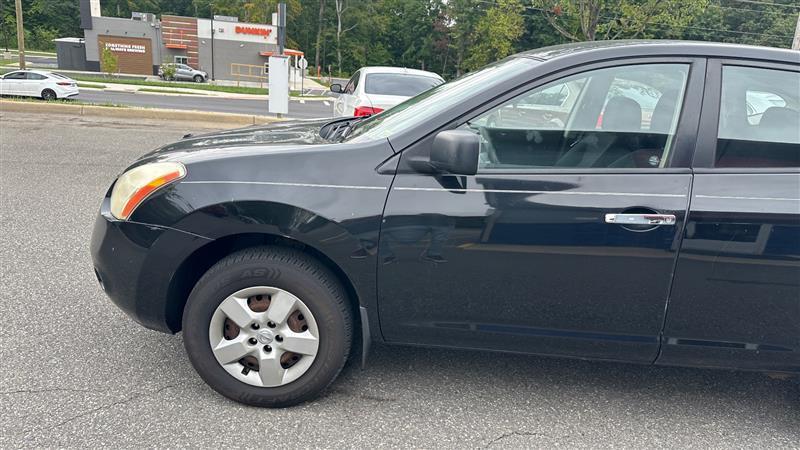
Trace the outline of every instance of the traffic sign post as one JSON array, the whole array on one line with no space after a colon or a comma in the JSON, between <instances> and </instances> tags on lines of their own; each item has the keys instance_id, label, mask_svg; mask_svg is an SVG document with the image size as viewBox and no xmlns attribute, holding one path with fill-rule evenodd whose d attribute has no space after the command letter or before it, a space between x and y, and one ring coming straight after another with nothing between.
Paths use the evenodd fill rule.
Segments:
<instances>
[{"instance_id":1,"label":"traffic sign post","mask_svg":"<svg viewBox=\"0 0 800 450\"><path fill-rule=\"evenodd\" d=\"M286 2L278 2L277 18L278 37L277 35L278 54L269 57L269 76L268 80L269 92L268 110L279 117L283 114L288 114L289 92L289 58L284 54L285 44L286 10Z\"/></svg>"},{"instance_id":2,"label":"traffic sign post","mask_svg":"<svg viewBox=\"0 0 800 450\"><path fill-rule=\"evenodd\" d=\"M303 55L298 62L299 67L301 72L301 95L304 95L304 83L305 73L308 66L308 61Z\"/></svg>"}]
</instances>

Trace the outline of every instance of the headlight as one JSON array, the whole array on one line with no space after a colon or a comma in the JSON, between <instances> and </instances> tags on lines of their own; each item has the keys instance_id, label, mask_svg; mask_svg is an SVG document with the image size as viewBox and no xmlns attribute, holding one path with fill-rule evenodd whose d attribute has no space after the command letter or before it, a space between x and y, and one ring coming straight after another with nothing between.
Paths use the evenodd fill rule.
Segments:
<instances>
[{"instance_id":1,"label":"headlight","mask_svg":"<svg viewBox=\"0 0 800 450\"><path fill-rule=\"evenodd\" d=\"M186 170L182 164L175 162L159 162L147 164L133 168L119 177L113 188L110 201L112 215L121 220L127 220L136 208L151 194L161 188L185 176Z\"/></svg>"}]
</instances>

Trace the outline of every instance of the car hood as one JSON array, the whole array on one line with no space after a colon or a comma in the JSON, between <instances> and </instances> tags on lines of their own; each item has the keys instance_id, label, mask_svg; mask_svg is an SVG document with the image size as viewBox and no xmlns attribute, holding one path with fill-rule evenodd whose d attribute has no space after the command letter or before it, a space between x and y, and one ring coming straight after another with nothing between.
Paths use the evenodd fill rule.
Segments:
<instances>
[{"instance_id":1,"label":"car hood","mask_svg":"<svg viewBox=\"0 0 800 450\"><path fill-rule=\"evenodd\" d=\"M251 153L257 145L259 152L276 151L310 145L329 144L331 143L320 136L319 131L322 126L330 121L330 119L320 119L318 120L307 120L287 121L198 135L188 135L181 140L157 149L143 156L138 162L142 163L157 160L178 160L211 152L218 154L232 154L238 152L244 152Z\"/></svg>"}]
</instances>

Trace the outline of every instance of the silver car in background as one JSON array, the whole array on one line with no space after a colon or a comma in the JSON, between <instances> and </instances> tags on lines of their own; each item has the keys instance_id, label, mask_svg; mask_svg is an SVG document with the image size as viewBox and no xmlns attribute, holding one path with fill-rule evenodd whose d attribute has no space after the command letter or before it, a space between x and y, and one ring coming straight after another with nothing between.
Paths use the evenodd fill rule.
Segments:
<instances>
[{"instance_id":1,"label":"silver car in background","mask_svg":"<svg viewBox=\"0 0 800 450\"><path fill-rule=\"evenodd\" d=\"M193 81L199 83L208 81L208 72L197 70L185 64L177 63L167 63L159 67L158 73L159 77L166 80L189 81ZM164 71L164 67L174 67L175 70L173 75L169 77L165 76Z\"/></svg>"},{"instance_id":2,"label":"silver car in background","mask_svg":"<svg viewBox=\"0 0 800 450\"><path fill-rule=\"evenodd\" d=\"M340 94L334 103L334 117L365 116L379 113L434 87L444 83L443 78L435 73L413 69L389 67L365 67L356 71L344 87L339 84L331 84L331 92Z\"/></svg>"}]
</instances>

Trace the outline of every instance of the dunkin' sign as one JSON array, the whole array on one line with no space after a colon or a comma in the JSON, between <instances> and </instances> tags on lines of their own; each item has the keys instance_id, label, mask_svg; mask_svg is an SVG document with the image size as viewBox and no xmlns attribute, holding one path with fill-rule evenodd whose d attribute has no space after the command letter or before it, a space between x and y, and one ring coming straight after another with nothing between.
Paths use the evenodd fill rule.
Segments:
<instances>
[{"instance_id":1,"label":"dunkin' sign","mask_svg":"<svg viewBox=\"0 0 800 450\"><path fill-rule=\"evenodd\" d=\"M225 40L241 42L249 42L261 44L277 44L277 28L271 25L262 24L230 22L214 20L213 25L209 19L197 18L197 28L198 38L203 39L210 39L213 31L214 40Z\"/></svg>"},{"instance_id":2,"label":"dunkin' sign","mask_svg":"<svg viewBox=\"0 0 800 450\"><path fill-rule=\"evenodd\" d=\"M252 26L237 25L235 28L235 32L238 34L259 35L266 38L271 34L272 30L267 28L254 27Z\"/></svg>"}]
</instances>

